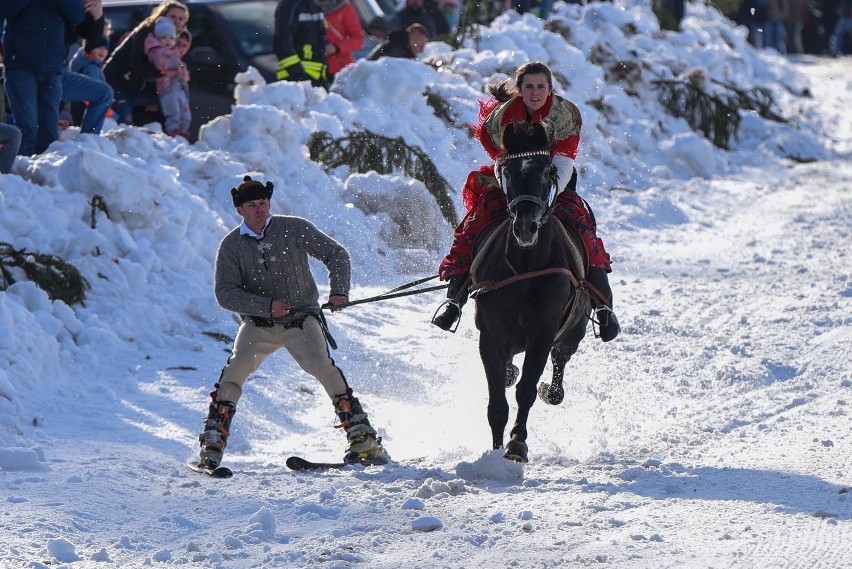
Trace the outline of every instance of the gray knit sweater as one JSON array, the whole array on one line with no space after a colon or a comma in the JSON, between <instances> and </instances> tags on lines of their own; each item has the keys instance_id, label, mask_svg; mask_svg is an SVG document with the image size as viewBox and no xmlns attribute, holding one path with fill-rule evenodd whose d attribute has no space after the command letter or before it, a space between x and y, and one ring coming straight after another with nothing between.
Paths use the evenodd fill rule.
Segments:
<instances>
[{"instance_id":1,"label":"gray knit sweater","mask_svg":"<svg viewBox=\"0 0 852 569\"><path fill-rule=\"evenodd\" d=\"M260 240L247 235L241 235L239 227L230 232L220 243L215 266L215 296L221 307L244 316L271 318L271 304L274 299L284 300L294 307L318 307L319 293L309 265L309 255L321 261L329 270L330 295L349 295L351 268L348 252L341 245L303 218L277 215L272 218ZM275 319L279 323L287 323L302 316L297 314Z\"/></svg>"}]
</instances>

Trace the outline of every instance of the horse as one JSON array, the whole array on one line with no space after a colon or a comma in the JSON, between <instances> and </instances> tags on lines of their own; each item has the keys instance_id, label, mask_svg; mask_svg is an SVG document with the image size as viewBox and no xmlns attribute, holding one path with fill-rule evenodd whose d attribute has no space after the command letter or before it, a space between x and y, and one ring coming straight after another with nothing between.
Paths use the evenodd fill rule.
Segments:
<instances>
[{"instance_id":1,"label":"horse","mask_svg":"<svg viewBox=\"0 0 852 569\"><path fill-rule=\"evenodd\" d=\"M479 350L488 385L487 415L494 449L502 449L509 412L506 391L521 373L516 387L517 413L504 454L505 459L528 463L527 420L536 396L536 388L550 355L553 367L552 384L541 384L537 393L548 404L558 405L564 397L563 378L565 367L584 337L591 310L590 296L582 289L585 273L585 249L578 239L571 239L560 221L553 216L557 173L550 156L551 141L545 126L524 121L507 124L502 137L502 151L495 173L507 200L508 217L487 235L483 232L476 247L471 273L471 295L475 300L475 324L479 331ZM519 371L512 362L513 356L525 352L523 369Z\"/></svg>"}]
</instances>

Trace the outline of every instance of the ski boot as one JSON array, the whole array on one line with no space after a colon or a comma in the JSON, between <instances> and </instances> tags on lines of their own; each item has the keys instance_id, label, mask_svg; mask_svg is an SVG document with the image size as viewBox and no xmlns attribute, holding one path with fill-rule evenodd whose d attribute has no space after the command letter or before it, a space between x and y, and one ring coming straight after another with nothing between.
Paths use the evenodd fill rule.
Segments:
<instances>
[{"instance_id":1,"label":"ski boot","mask_svg":"<svg viewBox=\"0 0 852 569\"><path fill-rule=\"evenodd\" d=\"M616 338L620 330L620 326L614 312L611 307L613 295L609 284L606 270L598 267L589 267L587 278L590 283L607 299L607 303L603 302L594 295L592 295L592 302L599 328L599 336L603 342L608 342Z\"/></svg>"},{"instance_id":2,"label":"ski boot","mask_svg":"<svg viewBox=\"0 0 852 569\"><path fill-rule=\"evenodd\" d=\"M439 311L443 306L443 311L439 314L434 315L431 323L445 331L455 332L457 327L457 323L461 315L461 310L468 298L467 288L468 274L464 273L450 278L447 290L447 300L439 307Z\"/></svg>"},{"instance_id":3,"label":"ski boot","mask_svg":"<svg viewBox=\"0 0 852 569\"><path fill-rule=\"evenodd\" d=\"M235 404L230 402L216 400L216 391L210 394L213 399L209 407L208 415L204 422L204 432L199 435L199 439L201 447L199 463L203 468L216 469L221 463L229 434L230 425L235 411Z\"/></svg>"},{"instance_id":4,"label":"ski boot","mask_svg":"<svg viewBox=\"0 0 852 569\"><path fill-rule=\"evenodd\" d=\"M366 413L363 409L358 399L352 395L351 387L346 394L335 396L333 400L336 413L341 423L335 427L345 429L348 442L348 446L345 452L343 461L347 463L360 463L370 465L376 465L387 464L390 459L385 450L381 445L381 438L377 437L376 431L371 427Z\"/></svg>"}]
</instances>

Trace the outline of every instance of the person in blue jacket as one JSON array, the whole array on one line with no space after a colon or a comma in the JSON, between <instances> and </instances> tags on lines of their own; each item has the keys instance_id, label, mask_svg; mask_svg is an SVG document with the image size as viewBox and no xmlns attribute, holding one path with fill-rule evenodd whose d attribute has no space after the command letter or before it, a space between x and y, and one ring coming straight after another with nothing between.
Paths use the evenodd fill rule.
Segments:
<instances>
[{"instance_id":1,"label":"person in blue jacket","mask_svg":"<svg viewBox=\"0 0 852 569\"><path fill-rule=\"evenodd\" d=\"M62 94L62 73L67 61L68 45L65 34L70 26L85 38L102 37L104 24L102 0L5 0L0 6L0 15L6 22L4 41L6 52L6 87L12 113L22 133L22 139L19 154L28 155L44 152L58 136L59 111Z\"/></svg>"}]
</instances>

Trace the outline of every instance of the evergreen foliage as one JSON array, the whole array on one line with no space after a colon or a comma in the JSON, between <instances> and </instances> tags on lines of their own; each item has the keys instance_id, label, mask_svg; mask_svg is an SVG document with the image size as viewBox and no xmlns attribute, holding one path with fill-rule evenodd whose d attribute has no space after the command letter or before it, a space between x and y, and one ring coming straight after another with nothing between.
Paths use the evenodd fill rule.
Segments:
<instances>
[{"instance_id":1,"label":"evergreen foliage","mask_svg":"<svg viewBox=\"0 0 852 569\"><path fill-rule=\"evenodd\" d=\"M3 289L16 281L11 270L14 267L20 268L28 278L47 293L51 300L60 300L70 305L79 303L84 306L85 291L89 289L90 285L74 266L54 255L41 253L34 253L23 250L17 250L10 244L0 241L0 273L4 279L1 284Z\"/></svg>"},{"instance_id":2,"label":"evergreen foliage","mask_svg":"<svg viewBox=\"0 0 852 569\"><path fill-rule=\"evenodd\" d=\"M459 122L457 118L452 112L450 104L443 96L436 92L427 89L426 94L426 102L433 110L435 115L451 126L457 127L459 126Z\"/></svg>"},{"instance_id":3,"label":"evergreen foliage","mask_svg":"<svg viewBox=\"0 0 852 569\"><path fill-rule=\"evenodd\" d=\"M658 87L659 100L673 116L684 118L691 128L700 132L718 147L727 150L732 139L736 139L741 119L739 110L754 110L762 117L779 122L787 122L784 118L773 111L774 101L769 91L759 87L746 91L731 85L721 85L724 89L724 94L712 94L704 87L705 79L698 74L694 74L685 79L657 80L652 83Z\"/></svg>"},{"instance_id":4,"label":"evergreen foliage","mask_svg":"<svg viewBox=\"0 0 852 569\"><path fill-rule=\"evenodd\" d=\"M329 134L321 131L313 134L307 143L312 161L323 163L328 171L344 165L359 173L374 171L382 175L399 173L422 181L437 202L444 217L452 226L457 225L458 221L454 205L450 196L451 188L448 182L441 175L427 154L418 148L408 146L402 138L390 138L365 130L350 133L346 136L335 139Z\"/></svg>"}]
</instances>

